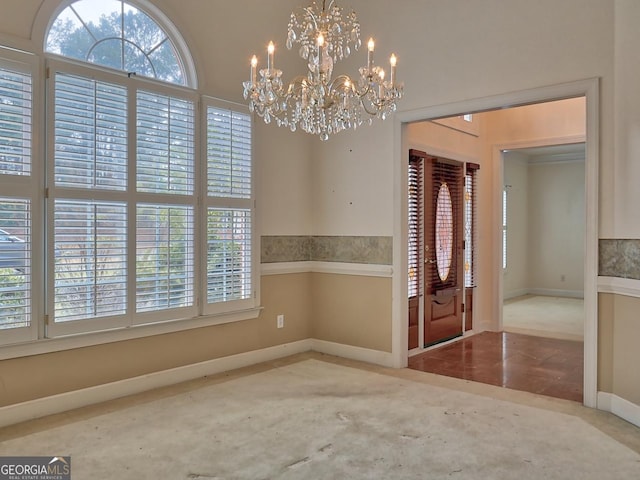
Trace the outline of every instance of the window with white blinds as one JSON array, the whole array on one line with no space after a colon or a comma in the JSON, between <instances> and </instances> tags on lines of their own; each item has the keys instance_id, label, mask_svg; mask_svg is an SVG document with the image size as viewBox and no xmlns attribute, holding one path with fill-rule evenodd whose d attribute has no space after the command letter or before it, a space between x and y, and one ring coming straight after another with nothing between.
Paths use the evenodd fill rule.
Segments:
<instances>
[{"instance_id":1,"label":"window with white blinds","mask_svg":"<svg viewBox=\"0 0 640 480\"><path fill-rule=\"evenodd\" d=\"M137 189L141 192L192 194L194 187L194 103L184 99L143 91L139 91L137 97Z\"/></svg>"},{"instance_id":2,"label":"window with white blinds","mask_svg":"<svg viewBox=\"0 0 640 480\"><path fill-rule=\"evenodd\" d=\"M251 180L252 176L251 137L251 118L248 114L210 106L207 109L207 148L208 194L215 197L242 198L246 199L251 198L252 192Z\"/></svg>"},{"instance_id":3,"label":"window with white blinds","mask_svg":"<svg viewBox=\"0 0 640 480\"><path fill-rule=\"evenodd\" d=\"M223 210L209 207L208 212L207 245L207 298L209 303L213 303L234 300L243 300L252 297L251 258L252 249L251 234L251 212L247 210Z\"/></svg>"},{"instance_id":4,"label":"window with white blinds","mask_svg":"<svg viewBox=\"0 0 640 480\"><path fill-rule=\"evenodd\" d=\"M10 65L0 64L0 174L19 175L29 175L31 170L32 110L32 84L30 72L26 72L15 69Z\"/></svg>"},{"instance_id":5,"label":"window with white blinds","mask_svg":"<svg viewBox=\"0 0 640 480\"><path fill-rule=\"evenodd\" d=\"M49 200L53 225L49 237L54 253L48 264L53 271L48 332L50 336L226 312L254 307L256 303L254 213L251 116L242 107L204 98L202 148L197 149L197 96L165 86L155 89L135 78L120 78L99 72L83 75L76 67L52 61L53 97L50 101L53 138ZM207 172L198 178L197 171Z\"/></svg>"},{"instance_id":6,"label":"window with white blinds","mask_svg":"<svg viewBox=\"0 0 640 480\"><path fill-rule=\"evenodd\" d=\"M75 188L91 188L111 190L126 190L127 183L127 91L125 87L84 77L62 73L56 73L55 81L55 183L59 186Z\"/></svg>"},{"instance_id":7,"label":"window with white blinds","mask_svg":"<svg viewBox=\"0 0 640 480\"><path fill-rule=\"evenodd\" d=\"M20 342L32 339L37 332L37 325L34 321L34 271L32 267L33 245L33 208L38 190L33 177L34 135L34 85L33 74L36 70L34 59L16 52L0 52L9 58L0 58L0 343Z\"/></svg>"},{"instance_id":8,"label":"window with white blinds","mask_svg":"<svg viewBox=\"0 0 640 480\"><path fill-rule=\"evenodd\" d=\"M248 112L242 111L232 105L222 105L211 100L206 105L207 134L206 139L207 173L207 233L206 242L207 254L206 293L207 303L214 309L224 302L251 301L254 297L255 272L252 266L254 253L253 244L253 225L252 146L251 118Z\"/></svg>"},{"instance_id":9,"label":"window with white blinds","mask_svg":"<svg viewBox=\"0 0 640 480\"><path fill-rule=\"evenodd\" d=\"M197 319L197 325L247 318L257 313L258 296L252 144L252 119L246 107L204 97L197 91L194 64L180 38L172 25L170 38L162 23L167 20L133 8L125 1L113 2L112 15L100 19L106 29L128 16L149 19L153 28L133 37L121 36L105 50L97 37L80 56L72 47L95 25L83 21L89 0L73 1L47 26L45 57L0 48L0 345L165 321ZM122 52L113 45L145 51L152 71L127 59L115 61ZM143 47L156 38L158 46L147 52ZM77 6L71 23L63 21Z\"/></svg>"},{"instance_id":10,"label":"window with white blinds","mask_svg":"<svg viewBox=\"0 0 640 480\"><path fill-rule=\"evenodd\" d=\"M55 301L54 320L59 322L117 315L122 315L126 312L127 282L127 212L125 203L113 203L85 200L77 201L56 199L54 210L55 265L54 269L55 283Z\"/></svg>"},{"instance_id":11,"label":"window with white blinds","mask_svg":"<svg viewBox=\"0 0 640 480\"><path fill-rule=\"evenodd\" d=\"M194 301L194 218L193 207L187 206L148 205L142 204L137 206L136 223L136 311L141 312L191 306Z\"/></svg>"},{"instance_id":12,"label":"window with white blinds","mask_svg":"<svg viewBox=\"0 0 640 480\"><path fill-rule=\"evenodd\" d=\"M31 250L30 203L29 199L7 198L0 198L0 330L24 327L29 327L31 322L31 273L30 264Z\"/></svg>"}]
</instances>

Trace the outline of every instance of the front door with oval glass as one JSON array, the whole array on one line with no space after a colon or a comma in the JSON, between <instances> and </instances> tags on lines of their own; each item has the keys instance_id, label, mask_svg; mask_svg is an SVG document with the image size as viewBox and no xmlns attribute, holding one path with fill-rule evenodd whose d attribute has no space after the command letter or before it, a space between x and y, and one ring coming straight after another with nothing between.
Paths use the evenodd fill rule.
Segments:
<instances>
[{"instance_id":1,"label":"front door with oval glass","mask_svg":"<svg viewBox=\"0 0 640 480\"><path fill-rule=\"evenodd\" d=\"M463 334L463 322L464 240L464 167L462 163L428 155L422 151L410 150L409 196L409 348L418 348L422 336L422 346L429 346L459 336Z\"/></svg>"}]
</instances>

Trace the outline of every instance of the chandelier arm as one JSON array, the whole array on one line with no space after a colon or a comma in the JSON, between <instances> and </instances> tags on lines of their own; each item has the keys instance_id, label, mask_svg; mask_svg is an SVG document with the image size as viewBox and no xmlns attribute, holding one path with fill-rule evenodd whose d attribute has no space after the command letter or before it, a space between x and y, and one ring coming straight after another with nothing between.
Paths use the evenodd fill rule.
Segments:
<instances>
[{"instance_id":1,"label":"chandelier arm","mask_svg":"<svg viewBox=\"0 0 640 480\"><path fill-rule=\"evenodd\" d=\"M259 71L260 79L256 82L256 59L252 59L249 82L244 82L244 98L249 100L249 110L264 118L265 123L273 121L294 131L298 128L310 134L319 135L321 140L327 140L330 134L334 134L346 129L357 128L369 116L368 123L374 117L383 119L396 110L396 101L402 97L403 88L394 83L396 60L394 54L391 59L391 81L384 82L384 71L379 67L372 67L372 57L373 47L369 47L368 65L359 69L360 76L340 75L332 79L334 64L349 56L351 43L357 51L360 45L360 26L353 10L349 15L343 13L334 0L313 0L310 6L299 8L291 14L286 45L289 50L296 43L300 45L300 56L307 61L308 69L305 75L298 75L285 85L281 79L282 71L276 70L268 63L267 69ZM273 50L271 46L268 60L272 62Z\"/></svg>"}]
</instances>

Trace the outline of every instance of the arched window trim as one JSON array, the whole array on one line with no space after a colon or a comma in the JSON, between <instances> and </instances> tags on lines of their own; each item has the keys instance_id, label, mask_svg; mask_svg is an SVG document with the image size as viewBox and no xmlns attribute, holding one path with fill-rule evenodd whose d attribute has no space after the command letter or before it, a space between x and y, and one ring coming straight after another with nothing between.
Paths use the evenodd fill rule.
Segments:
<instances>
[{"instance_id":1,"label":"arched window trim","mask_svg":"<svg viewBox=\"0 0 640 480\"><path fill-rule=\"evenodd\" d=\"M171 84L178 87L183 86L196 90L198 86L197 75L194 61L186 42L178 29L170 19L156 6L148 0L119 0L144 12L162 28L175 47L178 61L184 70L185 80L185 85ZM48 2L44 2L38 15L38 19L34 25L34 32L41 34L40 45L45 55L54 56L68 60L81 63L99 68L109 68L102 65L83 61L62 55L57 55L46 51L46 41L51 27L63 10L78 0L63 0L52 12L44 9ZM44 24L44 29L38 26ZM162 82L158 79L153 79Z\"/></svg>"}]
</instances>

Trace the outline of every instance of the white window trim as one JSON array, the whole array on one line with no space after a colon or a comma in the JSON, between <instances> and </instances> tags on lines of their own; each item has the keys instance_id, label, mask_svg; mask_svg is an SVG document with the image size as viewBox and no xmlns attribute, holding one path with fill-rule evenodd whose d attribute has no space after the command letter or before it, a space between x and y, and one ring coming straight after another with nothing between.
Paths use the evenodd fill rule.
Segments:
<instances>
[{"instance_id":1,"label":"white window trim","mask_svg":"<svg viewBox=\"0 0 640 480\"><path fill-rule=\"evenodd\" d=\"M43 251L44 243L42 235L33 235L33 225L42 225L43 211L42 204L41 169L34 167L42 156L43 147L42 140L43 85L40 59L34 55L10 48L0 47L0 67L6 67L31 75L32 93L32 129L31 162L30 175L26 176L12 175L0 175L0 185L3 197L13 197L30 200L31 230L31 251ZM34 302L33 298L44 298L44 265L35 261L31 263L31 321L29 327L23 327L0 330L2 337L2 344L8 343L36 341L42 334L44 329L41 320L43 316L44 302Z\"/></svg>"},{"instance_id":2,"label":"white window trim","mask_svg":"<svg viewBox=\"0 0 640 480\"><path fill-rule=\"evenodd\" d=\"M137 8L150 16L165 32L173 44L177 51L178 62L181 62L185 76L185 85L197 91L198 87L197 70L189 48L178 28L174 24L160 9L148 0L123 0L127 3ZM56 6L52 6L52 2L44 2L43 7L39 11L33 28L34 36L39 42L41 50L44 52L47 35L53 22L55 21L62 11L78 0L63 0ZM46 55L53 55L48 52Z\"/></svg>"},{"instance_id":3,"label":"white window trim","mask_svg":"<svg viewBox=\"0 0 640 480\"><path fill-rule=\"evenodd\" d=\"M249 299L208 304L207 299L206 266L202 269L201 278L202 286L200 293L203 305L203 315L218 315L237 310L254 309L261 304L260 289L260 233L257 227L258 223L256 217L256 179L255 144L253 137L251 144L252 172L251 199L225 198L209 198L206 191L202 192L205 213L208 207L247 209L251 210L251 263L252 267L251 274L251 283L253 290L253 296ZM202 128L200 150L202 157L200 176L205 179L207 178L207 140L206 136L207 120L207 110L208 106L250 114L248 106L204 95L202 97L200 128ZM207 245L207 224L202 224L199 233L202 247ZM251 114L252 136L255 137L254 118ZM206 181L197 185L205 190ZM201 258L205 258L204 249Z\"/></svg>"},{"instance_id":4,"label":"white window trim","mask_svg":"<svg viewBox=\"0 0 640 480\"><path fill-rule=\"evenodd\" d=\"M0 343L0 360L54 352L218 325L257 318L262 310L260 291L260 236L257 203L255 144L252 140L252 195L250 208L252 213L252 251L251 255L253 298L236 302L222 302L215 308L207 311L203 308L205 283L195 290L196 314L144 324L144 320L117 327L113 322L101 322L101 318L88 320L97 328L91 330L61 332L54 338L47 338L47 306L45 268L44 261L32 263L32 320L30 328L3 331ZM52 140L45 138L45 60L50 64L62 63L66 72L72 71L85 76L93 68L99 76L117 78L120 83L125 73L68 59L52 54L43 54L43 47L50 24L73 0L64 0L57 7L47 3L39 12L34 25L33 45L38 54L23 52L0 45L0 61L22 63L32 72L33 100L33 134L32 161L35 166L44 161L46 143ZM246 112L247 106L205 96L197 90L196 68L186 43L176 27L161 11L147 0L126 0L130 4L138 6L166 29L178 51L179 56L184 63L187 87L141 77L136 79L143 89L174 94L178 91L193 97L196 106L195 121L195 151L201 154L207 143L202 138L207 123L202 118L207 113L204 104ZM5 194L24 198L27 183L32 195L32 227L44 225L45 197L43 168L32 168L31 179L18 179ZM42 251L47 250L47 259L53 259L53 242L46 242L43 235L37 233L32 236L32 249ZM206 228L202 228L202 221L196 221L195 235L201 239L196 242L196 259L200 254L202 238L206 237ZM196 182L196 198L204 198L200 193L203 182ZM206 275L206 268L197 273L197 280ZM199 168L206 170L206 161L200 160ZM206 208L200 199L195 210ZM202 218L200 212L196 211L196 219ZM48 221L49 230L53 221L52 216ZM236 205L236 200L232 200L230 205Z\"/></svg>"}]
</instances>

